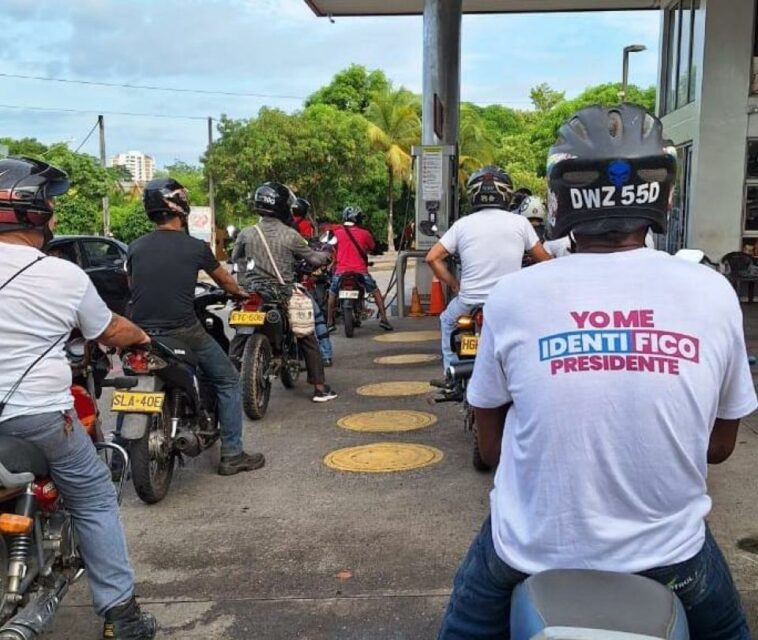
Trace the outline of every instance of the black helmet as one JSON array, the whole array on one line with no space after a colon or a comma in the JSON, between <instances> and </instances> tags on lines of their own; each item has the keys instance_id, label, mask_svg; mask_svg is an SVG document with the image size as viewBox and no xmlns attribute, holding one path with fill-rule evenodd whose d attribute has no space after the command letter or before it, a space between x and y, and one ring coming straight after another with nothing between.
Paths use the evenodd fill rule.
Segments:
<instances>
[{"instance_id":1,"label":"black helmet","mask_svg":"<svg viewBox=\"0 0 758 640\"><path fill-rule=\"evenodd\" d=\"M343 223L352 223L357 225L361 225L363 223L364 215L363 211L359 207L355 206L348 206L343 209L342 217Z\"/></svg>"},{"instance_id":2,"label":"black helmet","mask_svg":"<svg viewBox=\"0 0 758 640\"><path fill-rule=\"evenodd\" d=\"M294 194L287 186L277 182L267 182L256 189L252 202L252 206L253 210L263 216L269 216L277 218L281 221L288 224L292 216L292 211L296 201Z\"/></svg>"},{"instance_id":3,"label":"black helmet","mask_svg":"<svg viewBox=\"0 0 758 640\"><path fill-rule=\"evenodd\" d=\"M190 212L190 207L187 189L177 181L171 178L159 178L150 181L146 184L143 195L143 202L146 213L151 220L157 223L163 222L175 216L186 218Z\"/></svg>"},{"instance_id":4,"label":"black helmet","mask_svg":"<svg viewBox=\"0 0 758 640\"><path fill-rule=\"evenodd\" d=\"M293 214L299 217L303 218L307 217L311 207L309 201L301 197L297 197L293 209Z\"/></svg>"},{"instance_id":5,"label":"black helmet","mask_svg":"<svg viewBox=\"0 0 758 640\"><path fill-rule=\"evenodd\" d=\"M467 183L467 193L471 204L474 211L486 208L496 208L507 209L513 194L513 184L509 175L502 168L492 165L488 165L473 173Z\"/></svg>"},{"instance_id":6,"label":"black helmet","mask_svg":"<svg viewBox=\"0 0 758 640\"><path fill-rule=\"evenodd\" d=\"M664 137L662 122L638 105L624 104L613 108L594 106L580 110L561 127L558 139L550 150L547 168L549 192L547 225L551 237L562 237L572 230L578 234L597 235L615 231L627 233L649 226L657 233L665 233L677 166L676 151Z\"/></svg>"},{"instance_id":7,"label":"black helmet","mask_svg":"<svg viewBox=\"0 0 758 640\"><path fill-rule=\"evenodd\" d=\"M70 184L66 173L44 162L22 157L12 157L0 160L0 232L4 232L44 227L53 215L52 198L64 194L68 189Z\"/></svg>"}]
</instances>

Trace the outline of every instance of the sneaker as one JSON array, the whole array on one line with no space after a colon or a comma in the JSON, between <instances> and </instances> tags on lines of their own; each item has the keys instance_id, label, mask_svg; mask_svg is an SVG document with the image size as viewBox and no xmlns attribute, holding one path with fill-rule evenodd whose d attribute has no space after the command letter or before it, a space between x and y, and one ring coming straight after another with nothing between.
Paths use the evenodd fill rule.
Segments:
<instances>
[{"instance_id":1,"label":"sneaker","mask_svg":"<svg viewBox=\"0 0 758 640\"><path fill-rule=\"evenodd\" d=\"M328 367L332 367L333 363L332 359L330 358L324 358L323 360L322 358L323 365L325 368Z\"/></svg>"},{"instance_id":2,"label":"sneaker","mask_svg":"<svg viewBox=\"0 0 758 640\"><path fill-rule=\"evenodd\" d=\"M248 454L243 452L233 456L222 456L218 468L218 474L224 476L230 476L242 472L250 471L262 468L265 464L265 456L261 453Z\"/></svg>"},{"instance_id":3,"label":"sneaker","mask_svg":"<svg viewBox=\"0 0 758 640\"><path fill-rule=\"evenodd\" d=\"M321 390L315 390L312 399L313 403L314 402L322 403L330 401L338 397L337 393L329 386L325 384L325 387Z\"/></svg>"},{"instance_id":4,"label":"sneaker","mask_svg":"<svg viewBox=\"0 0 758 640\"><path fill-rule=\"evenodd\" d=\"M381 320L379 324L380 327L386 331L393 331L395 328L391 325L389 321L385 320Z\"/></svg>"},{"instance_id":5,"label":"sneaker","mask_svg":"<svg viewBox=\"0 0 758 640\"><path fill-rule=\"evenodd\" d=\"M428 382L432 386L444 390L449 389L453 386L450 380L446 379L433 379Z\"/></svg>"},{"instance_id":6,"label":"sneaker","mask_svg":"<svg viewBox=\"0 0 758 640\"><path fill-rule=\"evenodd\" d=\"M337 328L335 324L332 324L327 326L327 330L328 334L331 334L336 332L337 330Z\"/></svg>"},{"instance_id":7,"label":"sneaker","mask_svg":"<svg viewBox=\"0 0 758 640\"><path fill-rule=\"evenodd\" d=\"M105 619L102 636L104 640L151 640L155 637L158 627L155 617L151 613L142 612L134 596L132 596L127 602L114 606L105 613Z\"/></svg>"}]
</instances>

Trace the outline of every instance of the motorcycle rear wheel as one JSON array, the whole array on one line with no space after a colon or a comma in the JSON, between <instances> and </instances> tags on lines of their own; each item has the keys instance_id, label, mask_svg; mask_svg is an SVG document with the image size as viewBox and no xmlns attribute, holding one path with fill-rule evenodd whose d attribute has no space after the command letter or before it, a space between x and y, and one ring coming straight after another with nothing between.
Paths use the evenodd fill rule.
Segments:
<instances>
[{"instance_id":1,"label":"motorcycle rear wheel","mask_svg":"<svg viewBox=\"0 0 758 640\"><path fill-rule=\"evenodd\" d=\"M264 417L268 406L271 390L271 383L269 377L272 355L271 347L267 337L261 334L255 333L246 342L242 358L241 378L243 391L243 408L246 415L252 420L258 420Z\"/></svg>"},{"instance_id":2,"label":"motorcycle rear wheel","mask_svg":"<svg viewBox=\"0 0 758 640\"><path fill-rule=\"evenodd\" d=\"M301 366L300 351L296 342L292 353L285 354L289 359L283 365L280 374L280 379L282 384L286 389L290 389L294 388L299 378L301 370Z\"/></svg>"},{"instance_id":3,"label":"motorcycle rear wheel","mask_svg":"<svg viewBox=\"0 0 758 640\"><path fill-rule=\"evenodd\" d=\"M163 413L153 415L148 428L140 439L131 441L129 445L129 453L133 485L137 494L142 501L148 504L154 504L160 502L167 494L172 480L176 458L171 448L169 427L170 419L165 408Z\"/></svg>"},{"instance_id":4,"label":"motorcycle rear wheel","mask_svg":"<svg viewBox=\"0 0 758 640\"><path fill-rule=\"evenodd\" d=\"M472 461L474 467L477 471L486 472L490 471L491 467L483 460L479 447L478 440L478 430L472 415L471 419L473 438ZM473 412L472 408L467 409Z\"/></svg>"},{"instance_id":5,"label":"motorcycle rear wheel","mask_svg":"<svg viewBox=\"0 0 758 640\"><path fill-rule=\"evenodd\" d=\"M352 304L346 300L342 305L342 311L345 337L350 338L354 337L355 319Z\"/></svg>"}]
</instances>

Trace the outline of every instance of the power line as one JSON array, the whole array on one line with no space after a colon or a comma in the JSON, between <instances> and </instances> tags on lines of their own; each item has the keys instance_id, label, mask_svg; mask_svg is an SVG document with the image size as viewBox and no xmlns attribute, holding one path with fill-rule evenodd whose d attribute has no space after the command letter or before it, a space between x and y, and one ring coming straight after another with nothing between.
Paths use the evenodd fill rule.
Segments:
<instances>
[{"instance_id":1,"label":"power line","mask_svg":"<svg viewBox=\"0 0 758 640\"><path fill-rule=\"evenodd\" d=\"M77 153L89 139L97 127L98 126L98 122L97 119L95 123L86 136L78 146L75 151L75 153Z\"/></svg>"},{"instance_id":2,"label":"power line","mask_svg":"<svg viewBox=\"0 0 758 640\"><path fill-rule=\"evenodd\" d=\"M213 90L189 88L167 87L163 87L152 85L142 85L123 83L111 83L99 81L93 81L79 80L67 78L60 78L4 73L0 73L0 77L43 81L73 84L108 87L182 93L191 93L209 95L218 95L238 97L267 98L297 100L303 100L307 97L301 96L255 93Z\"/></svg>"},{"instance_id":3,"label":"power line","mask_svg":"<svg viewBox=\"0 0 758 640\"><path fill-rule=\"evenodd\" d=\"M53 108L39 107L16 105L0 104L0 109L24 110L49 112L91 114L112 115L135 117L163 118L172 119L207 120L208 116L198 116L160 113L162 114L151 113L129 112L110 111L100 110L90 110L66 108Z\"/></svg>"}]
</instances>

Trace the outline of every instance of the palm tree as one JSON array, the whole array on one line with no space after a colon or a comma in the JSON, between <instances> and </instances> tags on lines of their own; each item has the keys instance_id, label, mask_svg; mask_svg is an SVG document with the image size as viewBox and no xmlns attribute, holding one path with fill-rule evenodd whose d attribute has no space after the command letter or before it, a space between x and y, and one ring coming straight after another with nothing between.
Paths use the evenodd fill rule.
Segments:
<instances>
[{"instance_id":1,"label":"palm tree","mask_svg":"<svg viewBox=\"0 0 758 640\"><path fill-rule=\"evenodd\" d=\"M494 160L495 143L482 125L481 117L471 105L465 104L461 105L459 132L459 183L464 188L470 174L484 165L491 164Z\"/></svg>"},{"instance_id":2,"label":"palm tree","mask_svg":"<svg viewBox=\"0 0 758 640\"><path fill-rule=\"evenodd\" d=\"M388 188L387 193L388 211L387 243L391 251L395 251L393 222L394 188L396 180L409 180L412 166L411 147L420 140L420 121L415 96L404 89L394 90L390 87L374 94L365 114L369 122L368 135L373 146L383 154L388 175Z\"/></svg>"}]
</instances>

